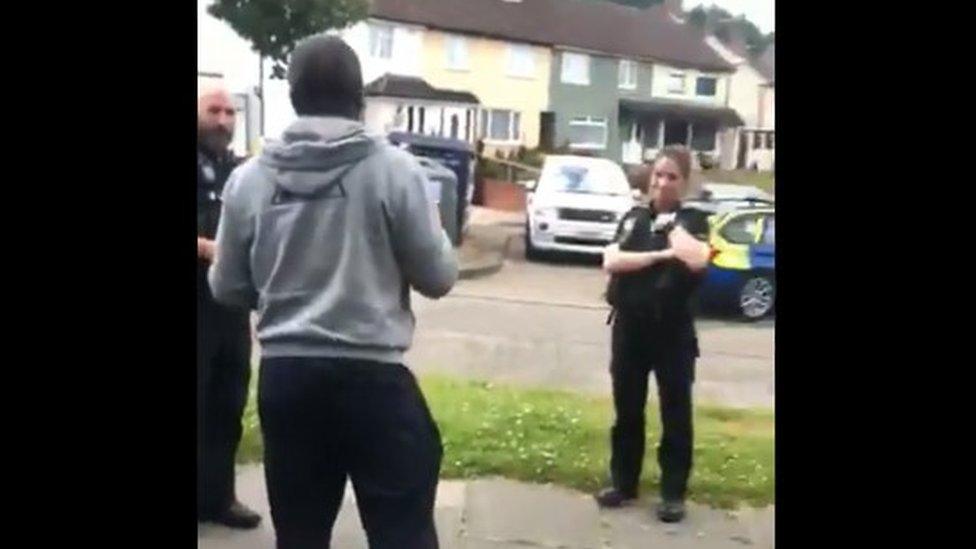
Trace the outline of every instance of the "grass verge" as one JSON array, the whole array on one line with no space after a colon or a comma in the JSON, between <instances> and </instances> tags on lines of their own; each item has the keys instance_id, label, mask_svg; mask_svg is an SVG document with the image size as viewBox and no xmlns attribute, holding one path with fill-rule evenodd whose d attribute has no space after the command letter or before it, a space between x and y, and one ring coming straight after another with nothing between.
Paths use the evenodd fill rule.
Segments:
<instances>
[{"instance_id":1,"label":"grass verge","mask_svg":"<svg viewBox=\"0 0 976 549\"><path fill-rule=\"evenodd\" d=\"M435 376L421 378L421 385L441 432L444 454L441 471L442 478L468 478L498 476L535 483L553 483L585 491L593 491L607 483L609 456L609 430L613 417L612 402L607 398L593 398L568 392L518 388ZM692 500L723 508L741 505L763 506L774 502L774 415L769 410L748 410L703 406L695 409L695 435L694 464L689 496ZM648 436L641 489L644 494L656 493L659 480L655 449L660 432L656 401L650 401L647 411ZM241 462L259 461L261 457L261 439L253 393L244 416L244 434L238 457Z\"/></svg>"}]
</instances>

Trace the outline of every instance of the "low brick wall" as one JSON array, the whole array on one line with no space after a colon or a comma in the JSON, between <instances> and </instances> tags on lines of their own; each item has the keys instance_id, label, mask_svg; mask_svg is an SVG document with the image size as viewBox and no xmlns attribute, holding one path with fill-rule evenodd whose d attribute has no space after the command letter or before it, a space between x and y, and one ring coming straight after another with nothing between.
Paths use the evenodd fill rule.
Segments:
<instances>
[{"instance_id":1,"label":"low brick wall","mask_svg":"<svg viewBox=\"0 0 976 549\"><path fill-rule=\"evenodd\" d=\"M484 182L483 191L483 206L492 209L516 212L523 212L526 208L526 193L524 187L511 182L485 178Z\"/></svg>"}]
</instances>

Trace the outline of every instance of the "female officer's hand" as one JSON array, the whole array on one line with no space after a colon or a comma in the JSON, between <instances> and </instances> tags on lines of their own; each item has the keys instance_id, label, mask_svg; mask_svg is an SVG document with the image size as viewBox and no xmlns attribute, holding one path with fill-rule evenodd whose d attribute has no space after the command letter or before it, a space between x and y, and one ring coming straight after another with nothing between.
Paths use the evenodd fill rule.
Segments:
<instances>
[{"instance_id":1,"label":"female officer's hand","mask_svg":"<svg viewBox=\"0 0 976 549\"><path fill-rule=\"evenodd\" d=\"M621 251L618 243L608 245L604 250L603 259L603 269L609 273L623 273L637 271L648 267L658 262L674 258L675 254L674 250L670 248L662 251L640 252Z\"/></svg>"}]
</instances>

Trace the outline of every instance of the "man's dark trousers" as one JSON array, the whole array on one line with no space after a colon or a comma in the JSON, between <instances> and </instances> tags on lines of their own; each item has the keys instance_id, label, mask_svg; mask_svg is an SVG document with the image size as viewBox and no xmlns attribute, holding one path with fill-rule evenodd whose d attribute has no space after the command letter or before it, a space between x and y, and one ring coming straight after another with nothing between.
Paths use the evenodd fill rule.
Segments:
<instances>
[{"instance_id":1,"label":"man's dark trousers","mask_svg":"<svg viewBox=\"0 0 976 549\"><path fill-rule=\"evenodd\" d=\"M251 338L248 313L225 308L215 303L207 296L198 296L197 305L197 494L198 518L205 518L225 511L235 500L235 456L242 434L241 418L247 398L250 375Z\"/></svg>"},{"instance_id":2,"label":"man's dark trousers","mask_svg":"<svg viewBox=\"0 0 976 549\"><path fill-rule=\"evenodd\" d=\"M262 358L259 385L259 408L265 448L264 465L278 549L328 548L332 527L341 504L347 478L351 479L364 528L372 549L433 549L439 546L432 516L442 453L439 432L413 375L404 365L342 358Z\"/></svg>"}]
</instances>

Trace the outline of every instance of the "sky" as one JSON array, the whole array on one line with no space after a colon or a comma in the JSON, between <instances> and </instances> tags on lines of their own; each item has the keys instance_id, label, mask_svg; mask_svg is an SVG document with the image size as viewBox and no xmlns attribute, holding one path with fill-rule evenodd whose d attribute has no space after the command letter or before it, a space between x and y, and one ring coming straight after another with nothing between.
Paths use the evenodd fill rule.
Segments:
<instances>
[{"instance_id":1,"label":"sky","mask_svg":"<svg viewBox=\"0 0 976 549\"><path fill-rule=\"evenodd\" d=\"M767 33L775 31L774 14L774 8L775 0L683 0L683 10L688 11L701 4L708 6L713 4L726 10L736 16L743 14L763 32Z\"/></svg>"}]
</instances>

